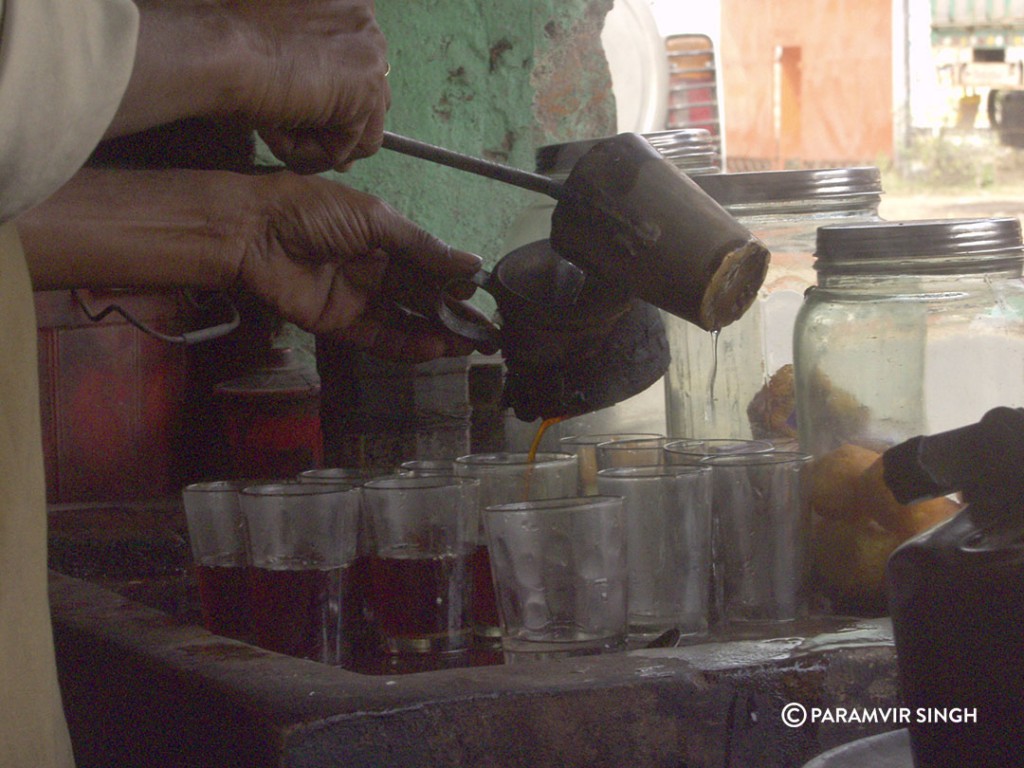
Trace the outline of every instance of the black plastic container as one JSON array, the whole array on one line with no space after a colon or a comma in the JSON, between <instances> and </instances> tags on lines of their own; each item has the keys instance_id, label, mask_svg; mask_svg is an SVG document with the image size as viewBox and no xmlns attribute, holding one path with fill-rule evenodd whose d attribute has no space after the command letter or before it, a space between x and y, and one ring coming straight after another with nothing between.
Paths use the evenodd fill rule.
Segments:
<instances>
[{"instance_id":1,"label":"black plastic container","mask_svg":"<svg viewBox=\"0 0 1024 768\"><path fill-rule=\"evenodd\" d=\"M989 411L978 424L930 437L916 438L888 451L884 459L887 483L901 503L961 489L968 505L956 516L896 549L888 563L888 584L903 704L907 709L915 768L990 768L1021 765L1024 753L1024 479L1020 470L1024 456L1024 410L999 408Z\"/></svg>"}]
</instances>

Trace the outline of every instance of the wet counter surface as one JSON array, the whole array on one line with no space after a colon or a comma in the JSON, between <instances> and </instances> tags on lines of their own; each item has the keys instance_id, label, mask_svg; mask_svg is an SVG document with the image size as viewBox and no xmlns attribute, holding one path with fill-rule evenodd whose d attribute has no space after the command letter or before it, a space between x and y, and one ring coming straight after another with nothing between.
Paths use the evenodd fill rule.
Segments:
<instances>
[{"instance_id":1,"label":"wet counter surface","mask_svg":"<svg viewBox=\"0 0 1024 768\"><path fill-rule=\"evenodd\" d=\"M887 620L821 618L790 625L773 634L677 647L641 649L613 655L509 665L497 664L402 674L363 674L283 656L208 633L198 626L124 596L125 586L143 595L141 583L119 584L121 593L86 580L51 572L51 596L60 673L79 766L506 766L687 766L799 766L829 748L893 728L884 724L809 721L798 727L786 726L782 713L787 704L830 710L892 707L898 702L891 628Z\"/></svg>"}]
</instances>

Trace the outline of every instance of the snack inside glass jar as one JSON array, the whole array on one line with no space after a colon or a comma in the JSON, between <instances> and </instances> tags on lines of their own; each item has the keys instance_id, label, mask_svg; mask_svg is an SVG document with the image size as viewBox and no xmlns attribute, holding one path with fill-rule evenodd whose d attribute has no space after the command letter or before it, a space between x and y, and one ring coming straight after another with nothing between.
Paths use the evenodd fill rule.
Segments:
<instances>
[{"instance_id":1,"label":"snack inside glass jar","mask_svg":"<svg viewBox=\"0 0 1024 768\"><path fill-rule=\"evenodd\" d=\"M917 435L941 432L976 422L993 406L1024 404L1024 289L1020 221L1014 218L923 220L821 227L818 232L816 255L817 284L807 295L798 315L795 338L797 413L801 448L815 457L813 558L818 582L835 610L879 614L885 611L884 564L896 545L949 517L958 505L946 498L910 505L897 504L885 488L879 458L887 448Z\"/></svg>"}]
</instances>

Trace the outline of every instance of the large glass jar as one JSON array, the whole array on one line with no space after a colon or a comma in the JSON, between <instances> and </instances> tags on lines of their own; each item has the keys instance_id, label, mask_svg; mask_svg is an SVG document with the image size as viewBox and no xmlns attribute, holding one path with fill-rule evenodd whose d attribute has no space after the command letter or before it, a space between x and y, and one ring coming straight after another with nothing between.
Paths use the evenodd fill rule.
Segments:
<instances>
[{"instance_id":1,"label":"large glass jar","mask_svg":"<svg viewBox=\"0 0 1024 768\"><path fill-rule=\"evenodd\" d=\"M885 569L892 550L952 515L958 507L954 499L936 498L909 505L898 504L885 482L881 455L886 449L916 435L937 433L976 422L993 406L1024 406L1024 251L1018 218L894 222L820 228L817 237L817 285L808 292L797 319L794 352L800 449L813 455L810 489L813 580L833 612L880 615L886 611Z\"/></svg>"},{"instance_id":2,"label":"large glass jar","mask_svg":"<svg viewBox=\"0 0 1024 768\"><path fill-rule=\"evenodd\" d=\"M559 437L572 435L636 431L663 433L665 428L664 378L661 378L646 390L611 407L572 418L548 430L545 445L556 451ZM717 142L708 130L691 128L671 130L643 134L644 138L668 161L681 172L691 177L721 173L721 158ZM551 217L557 201L537 192L510 228L504 241L503 252L508 253L517 248L550 237ZM537 150L535 171L564 182L579 158L593 147L599 138L543 146ZM506 449L511 450L525 450L536 433L537 422L525 424L510 417L506 425Z\"/></svg>"},{"instance_id":3,"label":"large glass jar","mask_svg":"<svg viewBox=\"0 0 1024 768\"><path fill-rule=\"evenodd\" d=\"M668 314L664 316L673 361L665 377L667 434L678 437L721 438L795 439L792 363L793 326L805 292L815 281L813 250L818 226L877 220L882 190L880 173L875 167L844 168L730 173L694 177L695 182L769 247L771 262L757 302L737 321L711 334Z\"/></svg>"},{"instance_id":4,"label":"large glass jar","mask_svg":"<svg viewBox=\"0 0 1024 768\"><path fill-rule=\"evenodd\" d=\"M850 443L879 451L918 434L939 432L976 422L993 406L1024 406L1024 256L1019 219L1012 218L893 222L820 228L817 238L817 286L808 292L799 314L795 335L795 371L799 433L802 450L818 456Z\"/></svg>"}]
</instances>

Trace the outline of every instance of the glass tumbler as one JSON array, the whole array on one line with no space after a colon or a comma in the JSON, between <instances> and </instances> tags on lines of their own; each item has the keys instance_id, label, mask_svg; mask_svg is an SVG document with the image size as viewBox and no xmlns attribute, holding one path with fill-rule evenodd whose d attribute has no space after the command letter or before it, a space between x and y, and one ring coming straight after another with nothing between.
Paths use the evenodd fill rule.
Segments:
<instances>
[{"instance_id":1,"label":"glass tumbler","mask_svg":"<svg viewBox=\"0 0 1024 768\"><path fill-rule=\"evenodd\" d=\"M236 480L191 483L181 491L198 587L203 624L210 632L248 642L252 641L251 605L246 528L239 501L239 491L252 481Z\"/></svg>"},{"instance_id":2,"label":"glass tumbler","mask_svg":"<svg viewBox=\"0 0 1024 768\"><path fill-rule=\"evenodd\" d=\"M628 576L623 505L621 497L589 496L538 500L488 506L483 512L498 599L503 653L508 662L604 653L624 649L627 635L627 588Z\"/></svg>"},{"instance_id":3,"label":"glass tumbler","mask_svg":"<svg viewBox=\"0 0 1024 768\"><path fill-rule=\"evenodd\" d=\"M358 489L321 484L277 483L245 487L240 496L241 508L246 520L251 558L252 613L256 643L265 649L333 665L350 665L352 658L352 629L359 621L353 565L356 561L360 498Z\"/></svg>"},{"instance_id":4,"label":"glass tumbler","mask_svg":"<svg viewBox=\"0 0 1024 768\"><path fill-rule=\"evenodd\" d=\"M663 467L624 467L601 470L596 478L600 495L623 497L629 579L628 609L630 640L645 643L669 630L677 630L681 636L696 637L707 633L711 559L711 468L698 466L667 466Z\"/></svg>"},{"instance_id":5,"label":"glass tumbler","mask_svg":"<svg viewBox=\"0 0 1024 768\"><path fill-rule=\"evenodd\" d=\"M596 482L597 470L597 448L599 444L623 440L660 438L664 436L653 433L595 433L571 435L561 438L559 442L560 447L566 452L575 454L579 465L578 490L581 495L594 495L598 493Z\"/></svg>"},{"instance_id":6,"label":"glass tumbler","mask_svg":"<svg viewBox=\"0 0 1024 768\"><path fill-rule=\"evenodd\" d=\"M805 469L811 457L803 453L775 451L767 453L707 456L701 463L712 468L713 502L718 525L715 555L721 580L721 620L727 624L754 622L785 622L801 618L806 611L810 513Z\"/></svg>"},{"instance_id":7,"label":"glass tumbler","mask_svg":"<svg viewBox=\"0 0 1024 768\"><path fill-rule=\"evenodd\" d=\"M369 480L361 489L366 510L372 520L375 550L371 568L375 617L387 651L393 654L447 653L467 649L472 633L473 588L471 562L478 543L478 480L438 476L423 477L396 475Z\"/></svg>"},{"instance_id":8,"label":"glass tumbler","mask_svg":"<svg viewBox=\"0 0 1024 768\"><path fill-rule=\"evenodd\" d=\"M492 505L540 499L575 496L577 492L578 465L575 455L558 452L539 452L531 459L528 453L520 452L473 453L455 459L456 476L475 478L480 481L480 510ZM500 635L498 615L489 554L483 529L478 530L478 548L474 560L474 583L475 587L474 620L475 631L478 636L496 638Z\"/></svg>"}]
</instances>

